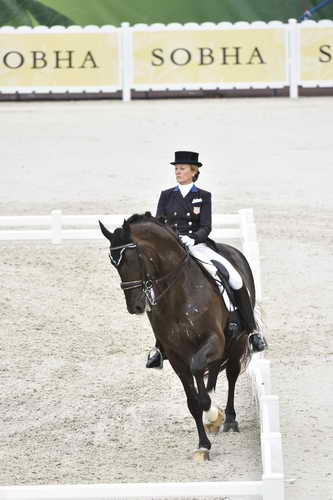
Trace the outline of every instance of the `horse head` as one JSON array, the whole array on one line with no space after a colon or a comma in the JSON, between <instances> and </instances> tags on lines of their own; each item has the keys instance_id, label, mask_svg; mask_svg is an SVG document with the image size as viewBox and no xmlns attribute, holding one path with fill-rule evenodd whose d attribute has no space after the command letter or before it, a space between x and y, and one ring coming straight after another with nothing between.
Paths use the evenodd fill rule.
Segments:
<instances>
[{"instance_id":1,"label":"horse head","mask_svg":"<svg viewBox=\"0 0 333 500\"><path fill-rule=\"evenodd\" d=\"M109 256L111 263L116 269L121 279L121 286L124 292L126 301L127 309L130 314L143 314L146 308L146 299L141 286L142 278L142 272L139 260L138 250L136 245L131 238L129 226L125 219L123 226L117 229L112 233L99 221L100 228L103 234L110 242L110 247Z\"/></svg>"},{"instance_id":2,"label":"horse head","mask_svg":"<svg viewBox=\"0 0 333 500\"><path fill-rule=\"evenodd\" d=\"M151 216L150 211L142 215L134 214L129 219L125 220L122 227L116 229L113 234L99 221L100 227L103 234L110 242L110 259L112 264L117 270L122 281L121 286L125 295L128 312L132 314L140 314L146 311L147 302L151 305L155 304L155 298L158 293L158 285L163 285L163 274L167 274L174 266L178 259L182 260L186 254L175 233L161 222Z\"/></svg>"}]
</instances>

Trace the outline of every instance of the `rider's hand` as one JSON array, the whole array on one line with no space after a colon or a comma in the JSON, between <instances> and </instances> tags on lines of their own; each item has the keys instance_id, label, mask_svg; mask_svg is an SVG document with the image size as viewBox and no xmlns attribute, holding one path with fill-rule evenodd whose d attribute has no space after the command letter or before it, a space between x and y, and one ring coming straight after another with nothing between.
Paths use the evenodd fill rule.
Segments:
<instances>
[{"instance_id":1,"label":"rider's hand","mask_svg":"<svg viewBox=\"0 0 333 500\"><path fill-rule=\"evenodd\" d=\"M188 247L190 247L194 245L195 244L195 240L186 235L181 235L180 238L183 244L184 244Z\"/></svg>"}]
</instances>

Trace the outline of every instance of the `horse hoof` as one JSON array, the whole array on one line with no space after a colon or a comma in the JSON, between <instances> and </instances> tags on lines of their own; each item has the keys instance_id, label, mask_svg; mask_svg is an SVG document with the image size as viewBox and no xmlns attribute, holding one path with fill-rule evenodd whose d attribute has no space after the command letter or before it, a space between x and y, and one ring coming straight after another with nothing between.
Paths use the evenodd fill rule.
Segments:
<instances>
[{"instance_id":1,"label":"horse hoof","mask_svg":"<svg viewBox=\"0 0 333 500\"><path fill-rule=\"evenodd\" d=\"M209 454L209 450L204 448L200 448L194 452L194 459L198 462L204 462L209 460L210 459Z\"/></svg>"},{"instance_id":2,"label":"horse hoof","mask_svg":"<svg viewBox=\"0 0 333 500\"><path fill-rule=\"evenodd\" d=\"M213 422L207 423L204 425L204 427L207 433L217 435L224 421L224 413L222 409L218 408L218 415L217 419Z\"/></svg>"},{"instance_id":3,"label":"horse hoof","mask_svg":"<svg viewBox=\"0 0 333 500\"><path fill-rule=\"evenodd\" d=\"M230 432L228 431L236 432L240 432L239 429L238 422L236 421L232 422L225 422L223 426L223 432Z\"/></svg>"}]
</instances>

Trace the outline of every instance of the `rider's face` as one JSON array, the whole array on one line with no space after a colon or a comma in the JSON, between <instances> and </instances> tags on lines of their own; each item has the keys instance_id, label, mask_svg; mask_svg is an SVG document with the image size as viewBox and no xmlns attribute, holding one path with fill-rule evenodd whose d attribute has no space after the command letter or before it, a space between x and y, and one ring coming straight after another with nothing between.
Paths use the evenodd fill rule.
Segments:
<instances>
[{"instance_id":1,"label":"rider's face","mask_svg":"<svg viewBox=\"0 0 333 500\"><path fill-rule=\"evenodd\" d=\"M191 165L187 164L176 164L175 167L175 171L176 179L179 184L188 184L192 183L192 180L194 173L192 170Z\"/></svg>"}]
</instances>

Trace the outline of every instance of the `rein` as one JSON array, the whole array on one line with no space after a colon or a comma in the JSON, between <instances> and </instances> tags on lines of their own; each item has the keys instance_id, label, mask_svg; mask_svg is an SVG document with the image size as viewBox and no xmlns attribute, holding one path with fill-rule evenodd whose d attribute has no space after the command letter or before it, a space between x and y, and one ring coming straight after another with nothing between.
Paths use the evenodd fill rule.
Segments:
<instances>
[{"instance_id":1,"label":"rein","mask_svg":"<svg viewBox=\"0 0 333 500\"><path fill-rule=\"evenodd\" d=\"M158 304L161 299L166 293L176 282L178 278L183 266L188 262L189 258L189 254L187 251L184 258L174 270L168 273L160 278L150 279L146 279L144 271L142 274L144 275L144 279L141 280L121 282L120 284L121 288L124 292L133 289L138 288L142 288L145 295L148 301L151 306ZM109 256L112 263L114 262L111 256L111 252L115 250L121 250L121 255L127 248L134 248L138 249L137 244L133 243L126 244L110 248L110 252ZM155 287L169 279L171 279L171 281L163 291L158 295L155 294L154 287ZM141 262L139 255L138 256L139 262Z\"/></svg>"}]
</instances>

